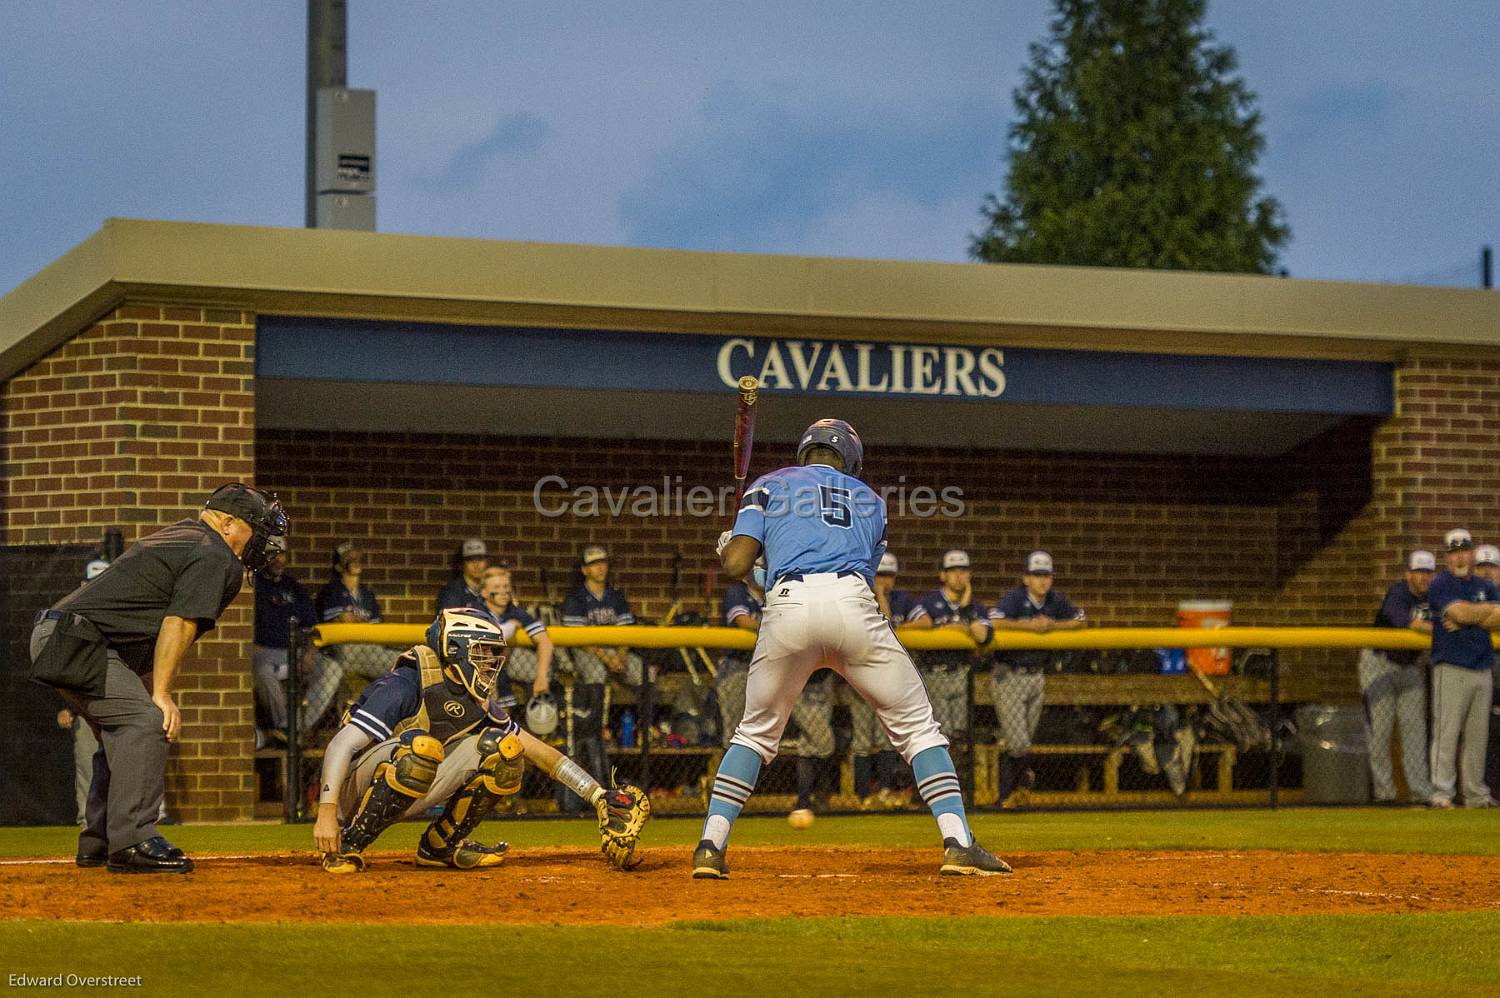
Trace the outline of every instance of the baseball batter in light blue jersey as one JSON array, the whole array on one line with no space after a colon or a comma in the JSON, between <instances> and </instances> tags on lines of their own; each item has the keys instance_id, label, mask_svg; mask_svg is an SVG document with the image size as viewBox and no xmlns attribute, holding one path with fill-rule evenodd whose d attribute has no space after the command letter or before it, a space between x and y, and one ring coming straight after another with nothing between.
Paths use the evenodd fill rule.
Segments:
<instances>
[{"instance_id":1,"label":"baseball batter in light blue jersey","mask_svg":"<svg viewBox=\"0 0 1500 998\"><path fill-rule=\"evenodd\" d=\"M798 466L780 469L757 480L744 496L734 527L720 538L719 554L730 578L745 578L763 554L766 565L766 602L748 674L745 711L717 770L702 838L693 855L693 878L722 879L728 876L725 852L732 825L753 791L761 769L774 759L792 710L809 676L819 667L833 667L871 705L897 751L912 766L919 792L934 814L945 846L941 874L990 875L1012 872L1009 866L975 842L969 829L956 770L917 671L882 613L872 590L873 576L885 547L886 509L880 497L859 479L864 453L858 434L843 420L823 419L809 427L798 442Z\"/></svg>"}]
</instances>

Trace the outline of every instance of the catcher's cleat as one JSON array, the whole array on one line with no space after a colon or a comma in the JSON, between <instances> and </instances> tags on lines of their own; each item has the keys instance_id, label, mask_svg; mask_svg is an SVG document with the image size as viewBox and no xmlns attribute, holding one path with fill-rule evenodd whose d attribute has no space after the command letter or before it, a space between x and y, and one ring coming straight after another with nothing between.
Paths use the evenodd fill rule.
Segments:
<instances>
[{"instance_id":1,"label":"catcher's cleat","mask_svg":"<svg viewBox=\"0 0 1500 998\"><path fill-rule=\"evenodd\" d=\"M724 851L715 847L710 840L704 839L698 845L693 855L693 879L728 879L729 874Z\"/></svg>"},{"instance_id":2,"label":"catcher's cleat","mask_svg":"<svg viewBox=\"0 0 1500 998\"><path fill-rule=\"evenodd\" d=\"M361 873L366 867L366 862L361 854L353 852L337 853L330 852L324 854L322 861L322 868L327 872L335 874Z\"/></svg>"},{"instance_id":3,"label":"catcher's cleat","mask_svg":"<svg viewBox=\"0 0 1500 998\"><path fill-rule=\"evenodd\" d=\"M944 838L944 860L940 871L941 875L958 876L970 875L989 876L1013 873L1012 869L1006 862L992 854L976 841L967 847L960 846L955 838Z\"/></svg>"},{"instance_id":4,"label":"catcher's cleat","mask_svg":"<svg viewBox=\"0 0 1500 998\"><path fill-rule=\"evenodd\" d=\"M501 842L492 847L466 838L453 846L438 848L431 847L425 835L416 850L416 862L417 866L450 868L464 870L495 867L501 865L509 843Z\"/></svg>"}]
</instances>

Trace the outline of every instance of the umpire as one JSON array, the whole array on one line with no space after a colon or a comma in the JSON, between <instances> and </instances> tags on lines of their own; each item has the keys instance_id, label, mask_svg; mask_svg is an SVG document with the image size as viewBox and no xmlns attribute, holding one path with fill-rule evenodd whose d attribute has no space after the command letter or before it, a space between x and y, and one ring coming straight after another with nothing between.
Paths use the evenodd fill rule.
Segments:
<instances>
[{"instance_id":1,"label":"umpire","mask_svg":"<svg viewBox=\"0 0 1500 998\"><path fill-rule=\"evenodd\" d=\"M93 759L93 774L76 864L123 873L191 872L193 862L158 834L156 821L163 796L168 743L176 740L182 719L171 692L178 669L194 639L210 630L241 588L245 572L264 568L269 537L285 535L289 521L277 500L240 482L215 489L196 519L186 519L139 540L101 574L37 616L30 643L31 679L54 688L95 731L102 748Z\"/></svg>"}]
</instances>

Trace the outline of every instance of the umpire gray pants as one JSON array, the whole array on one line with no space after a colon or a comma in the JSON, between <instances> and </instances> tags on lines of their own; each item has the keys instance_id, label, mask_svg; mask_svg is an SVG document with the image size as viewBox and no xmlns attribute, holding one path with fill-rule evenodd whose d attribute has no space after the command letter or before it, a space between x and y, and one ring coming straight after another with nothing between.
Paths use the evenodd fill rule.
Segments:
<instances>
[{"instance_id":1,"label":"umpire gray pants","mask_svg":"<svg viewBox=\"0 0 1500 998\"><path fill-rule=\"evenodd\" d=\"M1369 747L1369 766L1372 778L1372 795L1377 802L1395 800L1396 792L1392 771L1391 746L1393 733L1399 724L1402 749L1402 766L1412 801L1424 802L1433 794L1429 773L1426 715L1426 694L1421 664L1397 665L1380 650L1365 649L1357 662L1358 677L1364 700Z\"/></svg>"},{"instance_id":2,"label":"umpire gray pants","mask_svg":"<svg viewBox=\"0 0 1500 998\"><path fill-rule=\"evenodd\" d=\"M1483 780L1494 677L1489 669L1473 669L1441 663L1433 667L1432 711L1435 735L1431 746L1433 796L1453 801L1458 780L1458 769L1462 771L1464 803L1469 806L1484 806L1491 795Z\"/></svg>"},{"instance_id":3,"label":"umpire gray pants","mask_svg":"<svg viewBox=\"0 0 1500 998\"><path fill-rule=\"evenodd\" d=\"M100 696L70 690L60 691L75 712L92 720L99 729L103 752L93 755L93 772L78 849L80 853L120 852L158 835L156 824L164 796L164 782L168 748L161 711L154 703L140 676L129 669L114 649L107 650L107 667L104 693ZM56 620L44 620L32 630L29 653L33 663L57 626Z\"/></svg>"}]
</instances>

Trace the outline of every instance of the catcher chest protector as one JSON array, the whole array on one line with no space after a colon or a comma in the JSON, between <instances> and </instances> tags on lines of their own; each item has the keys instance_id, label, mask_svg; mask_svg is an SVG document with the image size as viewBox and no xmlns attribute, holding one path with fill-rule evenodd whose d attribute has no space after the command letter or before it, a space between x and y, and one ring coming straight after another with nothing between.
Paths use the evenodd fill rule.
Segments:
<instances>
[{"instance_id":1,"label":"catcher chest protector","mask_svg":"<svg viewBox=\"0 0 1500 998\"><path fill-rule=\"evenodd\" d=\"M479 734L477 747L480 758L479 767L467 783L446 802L441 816L428 827L423 836L424 851L435 856L445 855L454 849L489 815L500 798L519 792L524 765L522 744L516 734L504 734L498 728L488 727Z\"/></svg>"},{"instance_id":2,"label":"catcher chest protector","mask_svg":"<svg viewBox=\"0 0 1500 998\"><path fill-rule=\"evenodd\" d=\"M422 688L420 706L417 714L398 725L395 730L397 734L412 729L422 729L446 746L482 723L487 723L486 705L476 703L467 690L454 688L445 675L441 661L436 653L427 645L416 645L411 650L418 660Z\"/></svg>"},{"instance_id":3,"label":"catcher chest protector","mask_svg":"<svg viewBox=\"0 0 1500 998\"><path fill-rule=\"evenodd\" d=\"M361 853L390 825L401 819L414 802L421 799L431 787L444 756L442 744L420 731L412 730L401 735L388 760L377 767L370 787L362 797L355 813L341 833L341 853Z\"/></svg>"}]
</instances>

